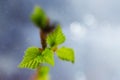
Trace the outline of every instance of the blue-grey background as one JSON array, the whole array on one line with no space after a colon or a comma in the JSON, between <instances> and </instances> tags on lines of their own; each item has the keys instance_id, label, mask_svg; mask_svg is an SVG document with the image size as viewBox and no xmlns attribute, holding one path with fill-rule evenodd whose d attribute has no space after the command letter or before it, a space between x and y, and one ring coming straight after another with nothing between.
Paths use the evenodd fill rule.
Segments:
<instances>
[{"instance_id":1,"label":"blue-grey background","mask_svg":"<svg viewBox=\"0 0 120 80\"><path fill-rule=\"evenodd\" d=\"M31 22L29 18L30 15L35 5L39 5L45 10L47 14L51 19L52 21L56 21L60 23L67 38L67 40L64 45L74 48L75 52L76 60L75 64L67 63L69 62L64 62L56 58L56 62L55 67L51 69L51 80L120 80L120 0L0 0L0 80L30 80L30 76L34 73L34 71L26 69L18 69L17 66L22 59L23 54L24 56L24 51L27 47L32 46L36 46L40 47L39 31L37 29Z\"/></svg>"}]
</instances>

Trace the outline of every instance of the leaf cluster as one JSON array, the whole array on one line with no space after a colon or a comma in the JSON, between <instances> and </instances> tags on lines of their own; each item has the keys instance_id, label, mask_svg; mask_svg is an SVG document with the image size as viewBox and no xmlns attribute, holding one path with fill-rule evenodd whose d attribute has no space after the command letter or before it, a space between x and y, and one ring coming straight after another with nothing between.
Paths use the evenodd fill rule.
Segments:
<instances>
[{"instance_id":1,"label":"leaf cluster","mask_svg":"<svg viewBox=\"0 0 120 80\"><path fill-rule=\"evenodd\" d=\"M26 49L23 59L19 65L18 67L21 68L37 69L39 69L39 74L38 72L40 80L47 80L49 75L48 76L49 69L48 67L42 66L41 67L41 63L42 65L47 64L54 66L55 62L54 59L54 53L56 53L55 55L57 55L60 60L68 61L74 63L75 58L74 54L74 50L71 48L66 47L64 46L60 48L58 48L59 45L65 42L65 38L66 39L64 34L63 33L60 25L57 25L54 31L53 31L47 35L46 41L47 47L44 49L43 49L36 47L30 47ZM31 16L31 19L34 24L42 30L47 29L46 27L47 25L47 21L48 19L45 13L42 8L41 8L38 6L36 6Z\"/></svg>"},{"instance_id":2,"label":"leaf cluster","mask_svg":"<svg viewBox=\"0 0 120 80\"><path fill-rule=\"evenodd\" d=\"M27 68L34 69L38 67L39 67L40 64L47 63L53 66L54 66L55 62L54 61L54 53L56 53L56 55L57 55L59 59L72 62L73 64L74 62L74 53L73 49L65 47L64 46L60 48L58 48L58 45L62 44L63 42L64 44L65 38L65 37L60 26L61 25L58 25L55 30L48 35L47 38L46 42L48 46L46 46L48 47L44 49L46 50L42 50L37 47L29 47L25 52L25 54L22 61L19 66L21 68Z\"/></svg>"}]
</instances>

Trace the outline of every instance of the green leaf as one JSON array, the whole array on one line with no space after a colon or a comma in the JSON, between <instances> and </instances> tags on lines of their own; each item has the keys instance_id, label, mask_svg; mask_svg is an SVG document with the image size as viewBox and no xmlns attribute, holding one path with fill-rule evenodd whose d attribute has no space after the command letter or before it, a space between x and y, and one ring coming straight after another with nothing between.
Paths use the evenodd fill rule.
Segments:
<instances>
[{"instance_id":1,"label":"green leaf","mask_svg":"<svg viewBox=\"0 0 120 80\"><path fill-rule=\"evenodd\" d=\"M41 62L42 64L43 60L43 59L41 55L42 52L38 49L40 48L34 47L29 47L25 52L25 54L21 63L20 63L18 67L21 68L27 68L34 69L38 67Z\"/></svg>"},{"instance_id":2,"label":"green leaf","mask_svg":"<svg viewBox=\"0 0 120 80\"><path fill-rule=\"evenodd\" d=\"M35 25L41 28L45 28L47 20L47 17L45 13L41 7L37 6L35 6L33 13L31 15L31 19Z\"/></svg>"},{"instance_id":3,"label":"green leaf","mask_svg":"<svg viewBox=\"0 0 120 80\"><path fill-rule=\"evenodd\" d=\"M47 44L48 44L51 46L49 47L53 47L63 43L65 41L65 37L59 24L54 31L47 36Z\"/></svg>"},{"instance_id":4,"label":"green leaf","mask_svg":"<svg viewBox=\"0 0 120 80\"><path fill-rule=\"evenodd\" d=\"M43 57L45 62L53 66L54 66L54 55L53 51L47 48L42 52Z\"/></svg>"},{"instance_id":5,"label":"green leaf","mask_svg":"<svg viewBox=\"0 0 120 80\"><path fill-rule=\"evenodd\" d=\"M64 47L61 48L56 51L57 52L57 56L62 60L70 61L70 62L74 63L74 53L73 49Z\"/></svg>"},{"instance_id":6,"label":"green leaf","mask_svg":"<svg viewBox=\"0 0 120 80\"><path fill-rule=\"evenodd\" d=\"M25 56L24 56L22 61L19 65L18 67L21 68L27 68L34 69L40 66L38 65L41 63L47 63L53 66L54 66L54 55L52 51L53 50L51 50L47 48L43 51L40 51L40 49L36 47L32 47L28 48L25 52Z\"/></svg>"}]
</instances>

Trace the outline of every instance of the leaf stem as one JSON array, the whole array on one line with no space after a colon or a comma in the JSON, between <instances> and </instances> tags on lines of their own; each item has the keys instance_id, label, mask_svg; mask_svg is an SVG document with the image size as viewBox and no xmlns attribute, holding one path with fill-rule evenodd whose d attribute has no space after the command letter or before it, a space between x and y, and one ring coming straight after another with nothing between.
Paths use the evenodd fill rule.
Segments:
<instances>
[{"instance_id":1,"label":"leaf stem","mask_svg":"<svg viewBox=\"0 0 120 80\"><path fill-rule=\"evenodd\" d=\"M55 28L55 26L50 26L49 17L46 24L48 25L44 28L46 29L39 29L39 33L41 42L42 48L40 48L40 50L44 50L47 46L46 39L48 34L54 30ZM35 73L34 76L33 80L38 80L39 74L38 76L39 70L41 68L37 68ZM40 66L42 66L41 64Z\"/></svg>"},{"instance_id":2,"label":"leaf stem","mask_svg":"<svg viewBox=\"0 0 120 80\"><path fill-rule=\"evenodd\" d=\"M42 48L44 50L47 46L46 41L47 33L45 32L41 29L40 30L40 36Z\"/></svg>"}]
</instances>

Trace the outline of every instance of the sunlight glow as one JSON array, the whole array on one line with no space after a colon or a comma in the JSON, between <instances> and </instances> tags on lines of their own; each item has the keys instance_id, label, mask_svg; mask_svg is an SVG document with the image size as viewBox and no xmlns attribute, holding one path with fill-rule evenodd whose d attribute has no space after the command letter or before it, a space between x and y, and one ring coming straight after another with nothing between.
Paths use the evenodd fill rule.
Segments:
<instances>
[{"instance_id":1,"label":"sunlight glow","mask_svg":"<svg viewBox=\"0 0 120 80\"><path fill-rule=\"evenodd\" d=\"M73 22L72 24L71 22L70 29L71 33L75 40L76 39L77 39L85 37L86 33L86 28L83 26L78 22Z\"/></svg>"}]
</instances>

